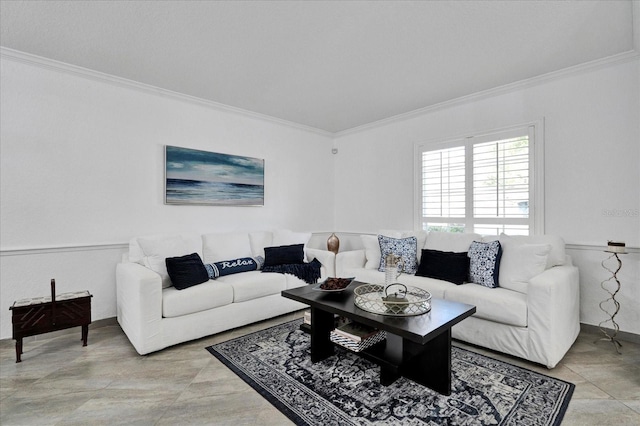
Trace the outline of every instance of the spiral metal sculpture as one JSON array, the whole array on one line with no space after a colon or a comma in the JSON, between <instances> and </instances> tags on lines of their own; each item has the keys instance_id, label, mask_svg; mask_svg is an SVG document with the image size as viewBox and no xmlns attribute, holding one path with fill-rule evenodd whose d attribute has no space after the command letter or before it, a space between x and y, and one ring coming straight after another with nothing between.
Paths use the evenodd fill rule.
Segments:
<instances>
[{"instance_id":1,"label":"spiral metal sculpture","mask_svg":"<svg viewBox=\"0 0 640 426\"><path fill-rule=\"evenodd\" d=\"M601 288L611 296L599 303L599 308L611 318L609 318L599 323L599 327L605 337L599 340L604 340L612 342L618 354L620 354L621 343L616 338L619 331L619 326L615 321L615 317L618 313L620 309L620 304L615 298L621 287L617 275L622 266L622 262L619 258L617 253L613 253L601 262L602 267L611 273L611 277L601 282ZM606 264L609 260L615 258L617 262L617 268L614 270L610 269ZM607 288L607 283L611 282L615 281L615 288L611 290ZM613 329L608 331L604 326L604 325L611 322ZM614 308L613 312L609 311L612 307Z\"/></svg>"}]
</instances>

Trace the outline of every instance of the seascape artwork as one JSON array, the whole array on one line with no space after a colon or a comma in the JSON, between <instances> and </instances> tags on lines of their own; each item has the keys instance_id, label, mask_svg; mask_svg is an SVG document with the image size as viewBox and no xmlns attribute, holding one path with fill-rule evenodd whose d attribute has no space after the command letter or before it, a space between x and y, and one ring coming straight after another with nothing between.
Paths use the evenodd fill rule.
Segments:
<instances>
[{"instance_id":1,"label":"seascape artwork","mask_svg":"<svg viewBox=\"0 0 640 426\"><path fill-rule=\"evenodd\" d=\"M264 206L264 160L255 158L217 153L171 146L165 146L165 204L194 204L240 206Z\"/></svg>"}]
</instances>

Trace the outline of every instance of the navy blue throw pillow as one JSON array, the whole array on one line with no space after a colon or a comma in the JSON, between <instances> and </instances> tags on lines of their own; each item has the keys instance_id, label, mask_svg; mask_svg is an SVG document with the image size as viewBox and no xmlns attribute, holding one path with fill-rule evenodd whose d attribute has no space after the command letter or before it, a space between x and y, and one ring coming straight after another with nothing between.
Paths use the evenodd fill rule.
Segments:
<instances>
[{"instance_id":1,"label":"navy blue throw pillow","mask_svg":"<svg viewBox=\"0 0 640 426\"><path fill-rule=\"evenodd\" d=\"M470 260L466 252L446 252L434 250L423 249L422 252L420 264L415 275L439 279L458 284L462 284L468 279Z\"/></svg>"},{"instance_id":2,"label":"navy blue throw pillow","mask_svg":"<svg viewBox=\"0 0 640 426\"><path fill-rule=\"evenodd\" d=\"M209 280L209 277L206 269L200 257L196 252L188 255L177 257L166 258L165 262L168 274L175 288L179 290L185 289L192 286L203 283Z\"/></svg>"},{"instance_id":3,"label":"navy blue throw pillow","mask_svg":"<svg viewBox=\"0 0 640 426\"><path fill-rule=\"evenodd\" d=\"M210 279L214 279L220 276L224 276L244 272L260 269L258 263L255 259L248 257L244 258L241 258L213 263L205 265Z\"/></svg>"},{"instance_id":4,"label":"navy blue throw pillow","mask_svg":"<svg viewBox=\"0 0 640 426\"><path fill-rule=\"evenodd\" d=\"M293 245L290 245L274 247L265 247L265 261L264 266L273 266L285 264L300 264L304 263L304 244L297 244Z\"/></svg>"}]
</instances>

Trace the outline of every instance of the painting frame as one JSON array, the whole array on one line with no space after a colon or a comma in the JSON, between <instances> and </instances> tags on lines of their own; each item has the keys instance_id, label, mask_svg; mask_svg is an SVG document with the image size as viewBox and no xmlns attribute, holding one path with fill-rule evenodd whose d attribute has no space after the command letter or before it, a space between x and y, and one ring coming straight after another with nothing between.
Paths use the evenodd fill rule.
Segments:
<instances>
[{"instance_id":1,"label":"painting frame","mask_svg":"<svg viewBox=\"0 0 640 426\"><path fill-rule=\"evenodd\" d=\"M164 145L164 205L198 205L221 206L264 206L264 159L181 147L169 145Z\"/></svg>"}]
</instances>

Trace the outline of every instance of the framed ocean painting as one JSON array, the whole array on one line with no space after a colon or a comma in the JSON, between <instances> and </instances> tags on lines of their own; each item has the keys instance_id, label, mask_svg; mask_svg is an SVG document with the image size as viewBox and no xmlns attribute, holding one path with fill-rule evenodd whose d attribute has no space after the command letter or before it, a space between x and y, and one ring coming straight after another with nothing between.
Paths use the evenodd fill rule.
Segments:
<instances>
[{"instance_id":1,"label":"framed ocean painting","mask_svg":"<svg viewBox=\"0 0 640 426\"><path fill-rule=\"evenodd\" d=\"M165 204L200 205L251 206L264 206L264 160L260 159L184 148L166 145L165 150Z\"/></svg>"}]
</instances>

